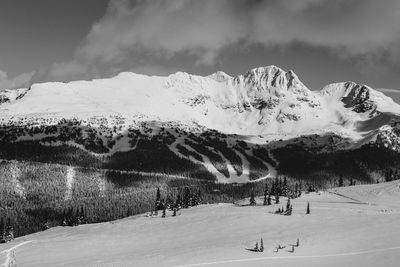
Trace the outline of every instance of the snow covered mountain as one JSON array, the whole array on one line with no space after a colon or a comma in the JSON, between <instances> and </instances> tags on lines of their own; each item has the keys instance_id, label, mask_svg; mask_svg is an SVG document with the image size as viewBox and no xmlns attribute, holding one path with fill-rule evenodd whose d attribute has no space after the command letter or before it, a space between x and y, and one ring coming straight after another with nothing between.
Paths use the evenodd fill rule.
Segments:
<instances>
[{"instance_id":1,"label":"snow covered mountain","mask_svg":"<svg viewBox=\"0 0 400 267\"><path fill-rule=\"evenodd\" d=\"M222 171L213 162L211 153L223 161L230 162L222 172L227 177L236 177L240 182L247 155L262 161L262 155L254 156L255 151L243 152L237 147L241 141L251 146L271 145L265 150L295 143L334 149L354 149L371 142L400 152L400 106L384 94L369 87L351 82L330 84L319 91L312 91L305 86L293 71L285 71L275 66L254 68L242 75L232 77L221 71L205 77L179 72L166 77L141 75L133 73L121 73L113 78L88 81L75 81L66 83L54 82L35 84L28 89L0 91L0 117L2 142L39 141L41 145L58 145L65 144L98 154L109 154L134 150L141 138L152 136L163 136L159 141L167 145L172 152L197 164L203 164L210 172ZM225 147L230 149L237 148L230 160L223 152L202 152L198 146L207 139L204 135L199 141L187 137L193 133L217 136L226 143ZM238 156L243 169L238 171L233 162ZM263 164L271 171L273 162L266 160ZM216 149L215 142L207 146Z\"/></svg>"},{"instance_id":2,"label":"snow covered mountain","mask_svg":"<svg viewBox=\"0 0 400 267\"><path fill-rule=\"evenodd\" d=\"M293 71L286 72L275 66L255 68L242 75L232 77L222 72L203 77L180 72L166 77L148 76L131 73L122 73L113 78L88 81L77 81L66 83L50 83L34 84L29 91L22 89L15 91L8 90L0 95L3 103L0 108L2 118L15 117L87 118L93 116L119 116L129 119L168 121L197 124L226 133L234 134L257 135L271 134L276 135L295 135L327 131L350 134L356 134L355 124L381 113L391 112L400 115L400 107L384 94L364 85L359 85L351 82L328 85L320 91L311 91L302 83Z\"/></svg>"}]
</instances>

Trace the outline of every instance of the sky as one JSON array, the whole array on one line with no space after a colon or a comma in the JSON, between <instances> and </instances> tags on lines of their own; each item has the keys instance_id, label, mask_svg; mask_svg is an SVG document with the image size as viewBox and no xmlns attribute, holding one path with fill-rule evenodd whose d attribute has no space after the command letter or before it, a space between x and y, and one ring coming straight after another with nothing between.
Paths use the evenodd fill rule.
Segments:
<instances>
[{"instance_id":1,"label":"sky","mask_svg":"<svg viewBox=\"0 0 400 267\"><path fill-rule=\"evenodd\" d=\"M35 82L78 80L112 76L122 71L129 71L152 75L165 75L179 71L202 75L208 75L220 69L233 76L259 66L275 65L287 70L294 70L301 80L312 90L319 89L329 83L349 80L379 88L400 102L400 1L392 0L186 0L0 0L0 88L15 88L27 86Z\"/></svg>"}]
</instances>

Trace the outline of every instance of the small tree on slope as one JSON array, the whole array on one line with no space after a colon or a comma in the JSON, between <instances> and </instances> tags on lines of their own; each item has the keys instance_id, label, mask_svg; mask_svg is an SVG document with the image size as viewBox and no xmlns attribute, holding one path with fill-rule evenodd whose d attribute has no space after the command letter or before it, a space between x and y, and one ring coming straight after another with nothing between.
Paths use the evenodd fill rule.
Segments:
<instances>
[{"instance_id":1,"label":"small tree on slope","mask_svg":"<svg viewBox=\"0 0 400 267\"><path fill-rule=\"evenodd\" d=\"M165 205L162 213L162 217L165 218L166 216L166 210Z\"/></svg>"},{"instance_id":2,"label":"small tree on slope","mask_svg":"<svg viewBox=\"0 0 400 267\"><path fill-rule=\"evenodd\" d=\"M275 204L279 204L279 194L276 194L275 197Z\"/></svg>"},{"instance_id":3,"label":"small tree on slope","mask_svg":"<svg viewBox=\"0 0 400 267\"><path fill-rule=\"evenodd\" d=\"M307 206L306 214L310 214L310 205L308 201Z\"/></svg>"},{"instance_id":4,"label":"small tree on slope","mask_svg":"<svg viewBox=\"0 0 400 267\"><path fill-rule=\"evenodd\" d=\"M252 190L250 198L250 204L251 206L255 206L256 205L256 201L254 196L254 192Z\"/></svg>"},{"instance_id":5,"label":"small tree on slope","mask_svg":"<svg viewBox=\"0 0 400 267\"><path fill-rule=\"evenodd\" d=\"M267 196L269 191L267 182L265 185L264 194L264 200L263 205L268 205L268 201Z\"/></svg>"},{"instance_id":6,"label":"small tree on slope","mask_svg":"<svg viewBox=\"0 0 400 267\"><path fill-rule=\"evenodd\" d=\"M272 201L271 199L271 195L269 192L267 200L267 205L271 205Z\"/></svg>"}]
</instances>

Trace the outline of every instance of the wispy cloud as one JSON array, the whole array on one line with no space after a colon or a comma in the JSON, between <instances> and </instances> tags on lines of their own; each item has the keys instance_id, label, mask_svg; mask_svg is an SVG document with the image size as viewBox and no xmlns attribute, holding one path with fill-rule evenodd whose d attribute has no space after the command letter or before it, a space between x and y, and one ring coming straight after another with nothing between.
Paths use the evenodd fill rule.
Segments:
<instances>
[{"instance_id":1,"label":"wispy cloud","mask_svg":"<svg viewBox=\"0 0 400 267\"><path fill-rule=\"evenodd\" d=\"M19 75L12 78L8 77L7 73L1 70L0 71L0 89L12 89L24 87L29 85L31 79L35 73L36 72L24 73Z\"/></svg>"},{"instance_id":2,"label":"wispy cloud","mask_svg":"<svg viewBox=\"0 0 400 267\"><path fill-rule=\"evenodd\" d=\"M393 89L383 88L380 88L376 89L376 90L387 93L400 94L400 89Z\"/></svg>"},{"instance_id":3,"label":"wispy cloud","mask_svg":"<svg viewBox=\"0 0 400 267\"><path fill-rule=\"evenodd\" d=\"M39 72L42 79L60 79L87 78L111 74L117 70L139 68L143 66L149 66L151 62L163 60L167 61L182 53L194 59L194 64L213 65L225 47L235 46L239 49L255 44L267 46L285 46L296 42L315 47L329 48L341 58L358 58L360 67L373 66L383 63L387 65L400 65L400 18L399 14L400 2L396 0L387 0L383 3L375 0L340 0L336 1L326 0L217 0L172 0L168 1L160 0L147 1L141 0L111 0L105 16L94 24L81 46L76 49L75 56L70 62L56 63L49 69Z\"/></svg>"}]
</instances>

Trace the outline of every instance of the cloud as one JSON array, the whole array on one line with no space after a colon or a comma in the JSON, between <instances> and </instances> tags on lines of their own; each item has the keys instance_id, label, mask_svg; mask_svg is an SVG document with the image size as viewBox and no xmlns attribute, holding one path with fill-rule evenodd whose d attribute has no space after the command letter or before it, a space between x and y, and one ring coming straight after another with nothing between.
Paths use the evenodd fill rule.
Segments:
<instances>
[{"instance_id":1,"label":"cloud","mask_svg":"<svg viewBox=\"0 0 400 267\"><path fill-rule=\"evenodd\" d=\"M396 90L398 89L379 88L375 90L377 90L382 92L393 99L393 100L399 104L400 104L400 89Z\"/></svg>"},{"instance_id":2,"label":"cloud","mask_svg":"<svg viewBox=\"0 0 400 267\"><path fill-rule=\"evenodd\" d=\"M24 87L29 86L31 79L35 73L35 72L21 74L12 78L9 78L7 73L1 70L0 71L0 89L12 89Z\"/></svg>"},{"instance_id":3,"label":"cloud","mask_svg":"<svg viewBox=\"0 0 400 267\"><path fill-rule=\"evenodd\" d=\"M252 0L166 0L111 0L104 17L94 24L83 42L76 50L74 59L69 62L56 63L50 69L39 72L42 78L53 79L87 78L114 74L116 70L146 67L152 65L162 65L180 55L185 55L193 59L193 64L206 65L213 65L226 47L235 46L241 49L254 44L266 46L285 46L298 42L309 46L328 48L340 58L356 58L360 68L369 68L380 64L400 66L400 2L396 0L386 0L384 4L375 0Z\"/></svg>"},{"instance_id":4,"label":"cloud","mask_svg":"<svg viewBox=\"0 0 400 267\"><path fill-rule=\"evenodd\" d=\"M400 89L395 89L381 88L379 88L377 89L376 90L386 93L399 94L400 94Z\"/></svg>"}]
</instances>

